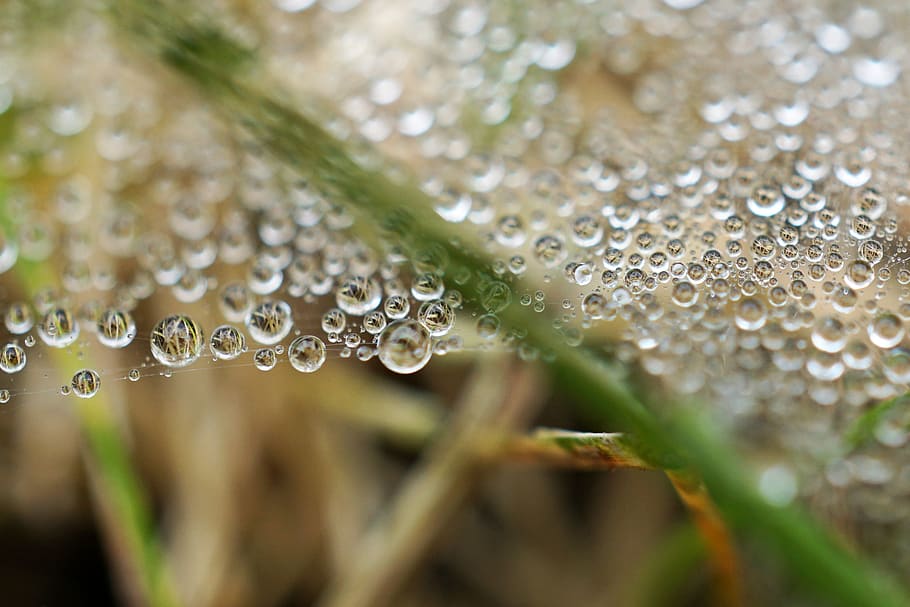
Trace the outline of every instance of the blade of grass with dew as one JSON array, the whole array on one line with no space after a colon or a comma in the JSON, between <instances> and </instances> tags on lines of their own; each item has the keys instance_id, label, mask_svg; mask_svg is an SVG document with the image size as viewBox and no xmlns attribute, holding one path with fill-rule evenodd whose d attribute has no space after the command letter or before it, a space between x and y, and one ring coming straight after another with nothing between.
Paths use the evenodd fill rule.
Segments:
<instances>
[{"instance_id":1,"label":"blade of grass with dew","mask_svg":"<svg viewBox=\"0 0 910 607\"><path fill-rule=\"evenodd\" d=\"M107 3L113 22L139 45L196 83L225 116L243 126L272 155L295 169L302 170L319 185L334 194L369 225L380 228L411 252L425 250L428 242L447 257L451 268L465 271L471 276L462 286L468 299L483 301L489 287L497 280L477 242L433 213L431 199L412 184L395 182L380 172L359 166L343 145L312 120L277 98L274 87L258 87L250 73L256 64L254 54L215 29L210 23L195 19L186 4L125 0ZM574 395L607 422L628 433L639 456L661 468L678 469L689 463L701 476L725 517L769 545L816 594L837 605L874 607L908 605L910 601L898 585L831 540L808 517L793 508L779 509L765 502L747 482L734 454L723 449L712 453L699 426L679 417L671 421L660 420L590 351L568 345L554 328L526 309L512 305L499 312L505 325L524 331L527 341L537 347L550 362L558 386Z\"/></svg>"},{"instance_id":2,"label":"blade of grass with dew","mask_svg":"<svg viewBox=\"0 0 910 607\"><path fill-rule=\"evenodd\" d=\"M88 464L90 472L94 469L101 493L102 509L107 507L116 529L112 530L111 542L122 546L129 562L127 566L137 577L136 587L143 601L152 607L169 607L176 604L164 562L164 557L156 536L142 485L131 463L129 454L113 415L113 409L102 389L92 399L78 399L76 410L80 428L88 449ZM47 263L35 262L20 258L14 266L15 275L27 295L33 296L41 289L55 284L56 280ZM84 365L76 357L56 348L47 348L55 369L65 377L70 377ZM13 223L7 208L5 183L0 180L0 228L7 234L13 234Z\"/></svg>"}]
</instances>

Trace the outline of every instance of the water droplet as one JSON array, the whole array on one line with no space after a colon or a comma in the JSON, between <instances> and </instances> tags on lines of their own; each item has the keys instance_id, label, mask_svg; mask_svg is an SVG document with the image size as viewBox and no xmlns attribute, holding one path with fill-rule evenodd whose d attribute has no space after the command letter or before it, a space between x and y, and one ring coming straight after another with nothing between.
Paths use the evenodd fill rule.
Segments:
<instances>
[{"instance_id":1,"label":"water droplet","mask_svg":"<svg viewBox=\"0 0 910 607\"><path fill-rule=\"evenodd\" d=\"M246 347L244 335L235 327L228 325L222 325L214 329L210 337L210 349L215 358L222 360L231 360L235 359L243 353Z\"/></svg>"},{"instance_id":2,"label":"water droplet","mask_svg":"<svg viewBox=\"0 0 910 607\"><path fill-rule=\"evenodd\" d=\"M683 281L674 286L672 295L673 301L678 305L682 307L689 307L695 304L698 298L698 292L692 283Z\"/></svg>"},{"instance_id":3,"label":"water droplet","mask_svg":"<svg viewBox=\"0 0 910 607\"><path fill-rule=\"evenodd\" d=\"M786 200L777 187L764 185L757 187L747 199L747 208L755 215L761 217L771 217L781 212L784 208L786 204Z\"/></svg>"},{"instance_id":4,"label":"water droplet","mask_svg":"<svg viewBox=\"0 0 910 607\"><path fill-rule=\"evenodd\" d=\"M333 308L324 313L321 320L321 327L326 334L337 334L344 330L347 323L345 314L340 310L336 308Z\"/></svg>"},{"instance_id":5,"label":"water droplet","mask_svg":"<svg viewBox=\"0 0 910 607\"><path fill-rule=\"evenodd\" d=\"M889 86L895 82L900 74L900 66L897 62L886 59L876 59L869 57L861 57L854 60L853 67L853 73L857 80L866 85L873 87L885 87Z\"/></svg>"},{"instance_id":6,"label":"water droplet","mask_svg":"<svg viewBox=\"0 0 910 607\"><path fill-rule=\"evenodd\" d=\"M364 316L363 323L364 330L371 335L378 335L387 326L387 320L385 314L379 311L373 311Z\"/></svg>"},{"instance_id":7,"label":"water droplet","mask_svg":"<svg viewBox=\"0 0 910 607\"><path fill-rule=\"evenodd\" d=\"M44 343L49 346L59 348L63 348L75 342L79 334L79 327L78 323L69 310L65 308L53 308L44 316L38 326L38 333Z\"/></svg>"},{"instance_id":8,"label":"water droplet","mask_svg":"<svg viewBox=\"0 0 910 607\"><path fill-rule=\"evenodd\" d=\"M336 291L336 303L342 311L353 316L361 316L377 308L381 300L382 292L381 288L374 278L360 276L353 276L342 280Z\"/></svg>"},{"instance_id":9,"label":"water droplet","mask_svg":"<svg viewBox=\"0 0 910 607\"><path fill-rule=\"evenodd\" d=\"M870 285L875 280L875 272L871 265L864 261L860 260L854 260L848 264L847 268L844 275L844 283L850 288L856 290L861 290Z\"/></svg>"},{"instance_id":10,"label":"water droplet","mask_svg":"<svg viewBox=\"0 0 910 607\"><path fill-rule=\"evenodd\" d=\"M72 391L78 398L91 398L97 393L100 387L101 381L98 373L90 369L84 369L75 373L71 382Z\"/></svg>"},{"instance_id":11,"label":"water droplet","mask_svg":"<svg viewBox=\"0 0 910 607\"><path fill-rule=\"evenodd\" d=\"M735 324L741 329L747 331L756 331L766 324L767 317L766 308L760 300L753 298L744 298L736 305Z\"/></svg>"},{"instance_id":12,"label":"water droplet","mask_svg":"<svg viewBox=\"0 0 910 607\"><path fill-rule=\"evenodd\" d=\"M844 349L847 342L847 334L844 326L842 322L836 318L832 317L826 317L819 320L816 324L811 335L811 340L814 346L823 352L836 353Z\"/></svg>"},{"instance_id":13,"label":"water droplet","mask_svg":"<svg viewBox=\"0 0 910 607\"><path fill-rule=\"evenodd\" d=\"M7 329L13 334L17 335L27 333L34 326L34 317L30 307L27 303L21 302L13 302L7 309L4 319L4 323Z\"/></svg>"},{"instance_id":14,"label":"water droplet","mask_svg":"<svg viewBox=\"0 0 910 607\"><path fill-rule=\"evenodd\" d=\"M878 240L866 240L859 245L858 250L858 254L859 258L873 266L880 262L884 255L884 247Z\"/></svg>"},{"instance_id":15,"label":"water droplet","mask_svg":"<svg viewBox=\"0 0 910 607\"><path fill-rule=\"evenodd\" d=\"M228 321L235 322L243 322L253 305L252 295L247 287L241 283L230 283L221 290L218 301L221 312Z\"/></svg>"},{"instance_id":16,"label":"water droplet","mask_svg":"<svg viewBox=\"0 0 910 607\"><path fill-rule=\"evenodd\" d=\"M534 243L534 255L544 266L550 268L556 266L566 258L567 252L562 242L554 236L546 235L537 239Z\"/></svg>"},{"instance_id":17,"label":"water droplet","mask_svg":"<svg viewBox=\"0 0 910 607\"><path fill-rule=\"evenodd\" d=\"M399 320L405 318L410 311L410 304L407 298L398 295L392 295L384 302L384 310L389 319L394 320Z\"/></svg>"},{"instance_id":18,"label":"water droplet","mask_svg":"<svg viewBox=\"0 0 910 607\"><path fill-rule=\"evenodd\" d=\"M155 325L151 333L150 340L151 353L156 360L167 367L183 367L191 364L197 360L202 353L205 343L202 327L187 315L172 315L164 318Z\"/></svg>"},{"instance_id":19,"label":"water droplet","mask_svg":"<svg viewBox=\"0 0 910 607\"><path fill-rule=\"evenodd\" d=\"M798 493L798 486L796 478L790 468L784 465L774 465L764 470L759 478L759 490L765 499L770 503L776 506L785 506L791 503L796 497Z\"/></svg>"},{"instance_id":20,"label":"water droplet","mask_svg":"<svg viewBox=\"0 0 910 607\"><path fill-rule=\"evenodd\" d=\"M886 377L892 382L899 385L910 383L910 351L903 348L896 348L886 353L883 360L884 364L883 369Z\"/></svg>"},{"instance_id":21,"label":"water droplet","mask_svg":"<svg viewBox=\"0 0 910 607\"><path fill-rule=\"evenodd\" d=\"M444 294L445 286L441 278L438 274L431 272L425 272L415 277L412 283L411 289L411 293L414 298L419 301L427 301L440 298Z\"/></svg>"},{"instance_id":22,"label":"water droplet","mask_svg":"<svg viewBox=\"0 0 910 607\"><path fill-rule=\"evenodd\" d=\"M100 314L97 321L97 334L99 342L108 347L115 348L123 348L129 345L133 340L136 334L136 325L131 315L127 312L115 309L107 309Z\"/></svg>"},{"instance_id":23,"label":"water droplet","mask_svg":"<svg viewBox=\"0 0 910 607\"><path fill-rule=\"evenodd\" d=\"M291 307L285 302L280 300L269 300L256 305L248 314L246 320L246 327L253 340L264 345L273 345L281 341L289 334L293 324Z\"/></svg>"},{"instance_id":24,"label":"water droplet","mask_svg":"<svg viewBox=\"0 0 910 607\"><path fill-rule=\"evenodd\" d=\"M444 190L441 194L436 197L436 203L434 209L445 221L453 223L462 223L468 216L472 207L472 200L471 196L465 193L460 193L453 190Z\"/></svg>"},{"instance_id":25,"label":"water droplet","mask_svg":"<svg viewBox=\"0 0 910 607\"><path fill-rule=\"evenodd\" d=\"M0 354L0 370L9 374L16 373L22 370L26 365L26 353L21 347L14 343L7 343Z\"/></svg>"},{"instance_id":26,"label":"water droplet","mask_svg":"<svg viewBox=\"0 0 910 607\"><path fill-rule=\"evenodd\" d=\"M326 359L326 348L324 342L316 336L309 335L298 337L293 340L288 348L287 356L294 369L304 373L311 373L317 371L324 363Z\"/></svg>"},{"instance_id":27,"label":"water droplet","mask_svg":"<svg viewBox=\"0 0 910 607\"><path fill-rule=\"evenodd\" d=\"M253 361L256 368L261 371L270 371L277 365L277 356L274 350L270 348L262 348L254 351Z\"/></svg>"},{"instance_id":28,"label":"water droplet","mask_svg":"<svg viewBox=\"0 0 910 607\"><path fill-rule=\"evenodd\" d=\"M378 347L380 360L385 367L391 371L401 374L408 374L416 372L426 366L432 356L432 343L429 331L421 324L413 320L402 320L391 323L380 336Z\"/></svg>"},{"instance_id":29,"label":"water droplet","mask_svg":"<svg viewBox=\"0 0 910 607\"><path fill-rule=\"evenodd\" d=\"M477 332L480 337L487 340L494 339L499 334L501 322L495 315L489 314L478 317L476 325Z\"/></svg>"},{"instance_id":30,"label":"water droplet","mask_svg":"<svg viewBox=\"0 0 910 607\"><path fill-rule=\"evenodd\" d=\"M481 304L485 311L489 313L494 314L502 311L511 303L512 297L512 292L509 286L505 283L501 281L491 281L481 289Z\"/></svg>"},{"instance_id":31,"label":"water droplet","mask_svg":"<svg viewBox=\"0 0 910 607\"><path fill-rule=\"evenodd\" d=\"M868 326L867 329L870 341L876 346L883 349L888 349L898 345L904 337L905 330L899 317L890 313L879 314Z\"/></svg>"},{"instance_id":32,"label":"water droplet","mask_svg":"<svg viewBox=\"0 0 910 607\"><path fill-rule=\"evenodd\" d=\"M423 303L418 311L418 318L421 324L425 326L432 336L439 336L447 334L454 324L455 320L455 311L447 304L441 300L435 300Z\"/></svg>"}]
</instances>

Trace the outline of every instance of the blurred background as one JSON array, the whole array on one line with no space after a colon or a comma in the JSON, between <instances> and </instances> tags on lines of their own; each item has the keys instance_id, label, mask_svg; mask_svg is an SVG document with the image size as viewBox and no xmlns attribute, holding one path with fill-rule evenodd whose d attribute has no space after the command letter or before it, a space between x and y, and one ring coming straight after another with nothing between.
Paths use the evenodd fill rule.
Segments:
<instances>
[{"instance_id":1,"label":"blurred background","mask_svg":"<svg viewBox=\"0 0 910 607\"><path fill-rule=\"evenodd\" d=\"M286 368L264 374L252 368L205 368L167 378L151 376L124 387L119 409L128 423L132 452L165 542L168 567L186 605L421 605L704 604L707 578L704 552L667 480L660 473L641 471L572 471L534 463L473 461L426 470L432 447L419 456L424 441L444 440L443 423L473 379L475 363L446 357L408 383L377 368L332 361L304 383ZM22 399L3 408L4 465L2 582L11 605L89 605L142 603L128 583L129 559L104 532L104 516L93 503L78 429L66 398L49 396ZM402 488L424 482L425 500L443 499L436 509L402 514L420 516L418 530L402 540L385 538L386 545L370 546L367 531L395 502ZM566 415L567 403L547 396L535 372L506 367L501 381L519 379L541 388L519 405L528 421L572 428L586 428L585 421ZM373 587L377 595L346 597L337 584ZM334 602L325 598L327 586L339 592ZM104 390L119 391L122 386L105 384ZM388 579L372 580L379 571ZM370 561L378 570L362 569Z\"/></svg>"}]
</instances>

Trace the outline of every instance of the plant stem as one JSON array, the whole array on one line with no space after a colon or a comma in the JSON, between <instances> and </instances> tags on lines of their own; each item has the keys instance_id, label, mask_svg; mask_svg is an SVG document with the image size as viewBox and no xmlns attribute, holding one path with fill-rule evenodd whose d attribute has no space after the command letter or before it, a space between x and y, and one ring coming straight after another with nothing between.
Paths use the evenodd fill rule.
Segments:
<instances>
[{"instance_id":1,"label":"plant stem","mask_svg":"<svg viewBox=\"0 0 910 607\"><path fill-rule=\"evenodd\" d=\"M689 510L694 523L705 543L716 581L715 592L717 604L728 607L738 607L743 604L742 575L739 558L735 548L735 541L707 492L703 483L694 475L670 471L667 475L681 499Z\"/></svg>"}]
</instances>

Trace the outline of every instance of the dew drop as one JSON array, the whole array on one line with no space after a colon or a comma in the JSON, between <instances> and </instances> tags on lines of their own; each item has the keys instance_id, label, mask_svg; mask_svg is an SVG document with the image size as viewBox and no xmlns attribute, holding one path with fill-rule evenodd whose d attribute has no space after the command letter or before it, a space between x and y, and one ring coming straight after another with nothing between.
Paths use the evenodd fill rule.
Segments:
<instances>
[{"instance_id":1,"label":"dew drop","mask_svg":"<svg viewBox=\"0 0 910 607\"><path fill-rule=\"evenodd\" d=\"M243 322L253 305L252 295L248 288L242 283L228 283L221 291L218 299L219 307L222 313L227 320L233 322Z\"/></svg>"},{"instance_id":2,"label":"dew drop","mask_svg":"<svg viewBox=\"0 0 910 607\"><path fill-rule=\"evenodd\" d=\"M344 330L347 323L346 315L340 310L336 308L333 308L324 313L321 320L321 327L326 334L337 334Z\"/></svg>"},{"instance_id":3,"label":"dew drop","mask_svg":"<svg viewBox=\"0 0 910 607\"><path fill-rule=\"evenodd\" d=\"M487 340L494 339L499 334L501 322L495 315L487 314L479 317L476 324L477 334L483 339Z\"/></svg>"},{"instance_id":4,"label":"dew drop","mask_svg":"<svg viewBox=\"0 0 910 607\"><path fill-rule=\"evenodd\" d=\"M766 308L760 300L753 298L744 298L736 305L735 324L741 329L747 331L756 331L766 324L767 317Z\"/></svg>"},{"instance_id":5,"label":"dew drop","mask_svg":"<svg viewBox=\"0 0 910 607\"><path fill-rule=\"evenodd\" d=\"M381 300L382 293L381 288L374 278L359 276L352 276L341 281L336 291L336 302L339 308L347 314L354 316L361 316L377 308Z\"/></svg>"},{"instance_id":6,"label":"dew drop","mask_svg":"<svg viewBox=\"0 0 910 607\"><path fill-rule=\"evenodd\" d=\"M196 361L202 353L205 343L202 327L187 315L170 315L158 322L154 327L150 336L151 353L156 360L167 367L179 368L189 365Z\"/></svg>"},{"instance_id":7,"label":"dew drop","mask_svg":"<svg viewBox=\"0 0 910 607\"><path fill-rule=\"evenodd\" d=\"M21 302L14 302L8 307L4 316L4 323L7 329L10 333L18 335L26 333L34 326L34 317L30 307L27 303Z\"/></svg>"},{"instance_id":8,"label":"dew drop","mask_svg":"<svg viewBox=\"0 0 910 607\"><path fill-rule=\"evenodd\" d=\"M295 338L288 347L287 355L292 367L298 371L305 373L312 373L320 369L326 361L326 348L324 342L316 336L308 335Z\"/></svg>"},{"instance_id":9,"label":"dew drop","mask_svg":"<svg viewBox=\"0 0 910 607\"><path fill-rule=\"evenodd\" d=\"M230 325L221 325L214 329L210 337L209 346L212 353L216 359L225 360L231 360L235 359L243 353L246 347L245 338L243 334L235 327Z\"/></svg>"},{"instance_id":10,"label":"dew drop","mask_svg":"<svg viewBox=\"0 0 910 607\"><path fill-rule=\"evenodd\" d=\"M747 208L755 215L761 217L771 217L781 212L784 208L786 204L786 200L779 190L775 187L771 186L760 186L754 189L752 194L747 200Z\"/></svg>"},{"instance_id":11,"label":"dew drop","mask_svg":"<svg viewBox=\"0 0 910 607\"><path fill-rule=\"evenodd\" d=\"M885 313L877 316L867 327L869 338L873 345L883 349L888 349L898 345L904 337L905 330L899 317L890 313Z\"/></svg>"},{"instance_id":12,"label":"dew drop","mask_svg":"<svg viewBox=\"0 0 910 607\"><path fill-rule=\"evenodd\" d=\"M269 300L256 305L247 315L245 323L248 331L253 340L264 345L273 345L279 342L289 334L293 325L291 308L286 302L279 300Z\"/></svg>"},{"instance_id":13,"label":"dew drop","mask_svg":"<svg viewBox=\"0 0 910 607\"><path fill-rule=\"evenodd\" d=\"M18 373L25 368L27 360L25 351L18 345L14 343L7 343L0 354L0 370L8 374Z\"/></svg>"},{"instance_id":14,"label":"dew drop","mask_svg":"<svg viewBox=\"0 0 910 607\"><path fill-rule=\"evenodd\" d=\"M416 372L426 366L432 356L432 343L430 333L423 325L416 321L408 319L394 322L388 325L380 336L378 346L378 356L383 365L392 372L403 374L408 374Z\"/></svg>"},{"instance_id":15,"label":"dew drop","mask_svg":"<svg viewBox=\"0 0 910 607\"><path fill-rule=\"evenodd\" d=\"M832 317L826 317L818 321L815 326L811 335L811 341L816 348L824 352L831 353L837 353L844 349L847 342L847 334L844 326L842 322L836 318Z\"/></svg>"},{"instance_id":16,"label":"dew drop","mask_svg":"<svg viewBox=\"0 0 910 607\"><path fill-rule=\"evenodd\" d=\"M910 351L904 348L895 348L887 353L883 360L883 370L886 377L892 382L899 385L910 383Z\"/></svg>"},{"instance_id":17,"label":"dew drop","mask_svg":"<svg viewBox=\"0 0 910 607\"><path fill-rule=\"evenodd\" d=\"M72 392L79 398L91 398L97 393L100 387L101 381L98 373L90 369L83 369L74 374L71 381Z\"/></svg>"},{"instance_id":18,"label":"dew drop","mask_svg":"<svg viewBox=\"0 0 910 607\"><path fill-rule=\"evenodd\" d=\"M256 368L261 371L270 371L277 365L277 356L274 350L270 348L261 348L254 351L253 361Z\"/></svg>"},{"instance_id":19,"label":"dew drop","mask_svg":"<svg viewBox=\"0 0 910 607\"><path fill-rule=\"evenodd\" d=\"M38 326L38 333L44 343L49 346L57 348L63 348L75 342L79 334L79 325L75 318L67 308L54 308L45 314Z\"/></svg>"},{"instance_id":20,"label":"dew drop","mask_svg":"<svg viewBox=\"0 0 910 607\"><path fill-rule=\"evenodd\" d=\"M423 326L429 331L432 336L442 336L449 332L455 321L455 312L448 304L441 300L434 300L423 303L418 311L418 319Z\"/></svg>"},{"instance_id":21,"label":"dew drop","mask_svg":"<svg viewBox=\"0 0 910 607\"><path fill-rule=\"evenodd\" d=\"M99 342L108 347L113 348L123 348L129 345L133 340L136 334L136 325L131 315L127 312L115 309L107 309L100 314L97 321L97 334Z\"/></svg>"},{"instance_id":22,"label":"dew drop","mask_svg":"<svg viewBox=\"0 0 910 607\"><path fill-rule=\"evenodd\" d=\"M893 61L886 59L876 59L869 57L860 57L853 62L853 73L857 80L866 85L873 87L885 87L889 86L895 82L900 74L900 65Z\"/></svg>"}]
</instances>

